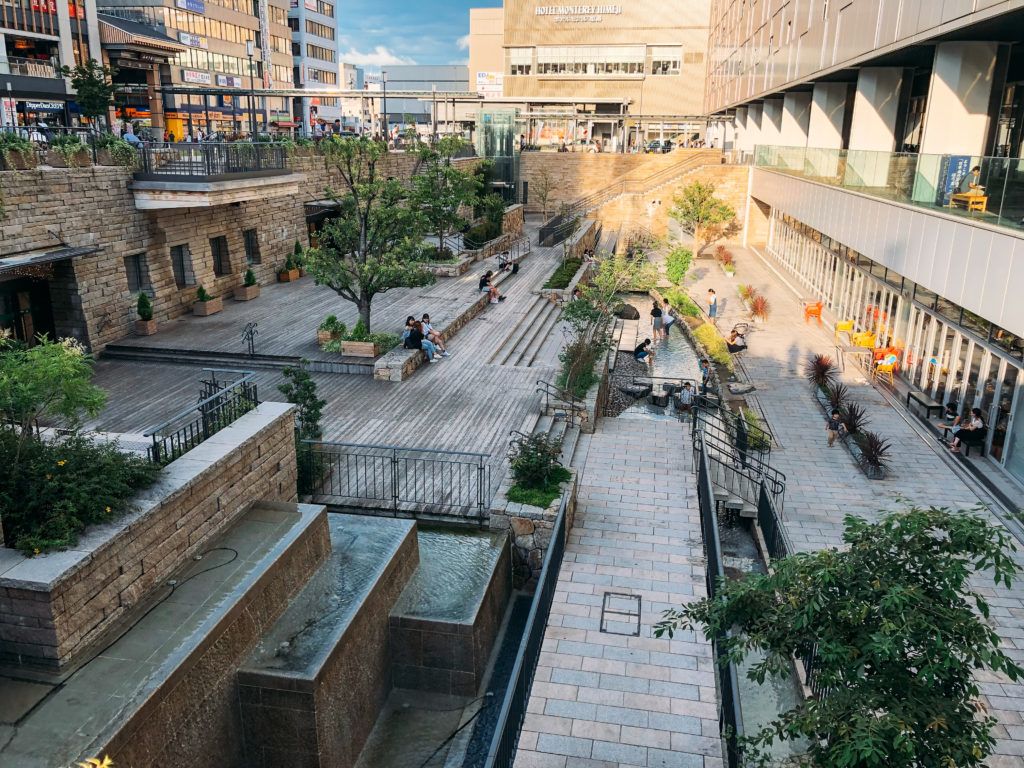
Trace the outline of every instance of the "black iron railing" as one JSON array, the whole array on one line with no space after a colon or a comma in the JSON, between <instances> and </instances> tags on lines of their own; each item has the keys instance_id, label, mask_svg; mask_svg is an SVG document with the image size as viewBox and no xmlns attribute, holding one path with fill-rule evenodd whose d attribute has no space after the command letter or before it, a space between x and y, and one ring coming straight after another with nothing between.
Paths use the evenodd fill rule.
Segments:
<instances>
[{"instance_id":1,"label":"black iron railing","mask_svg":"<svg viewBox=\"0 0 1024 768\"><path fill-rule=\"evenodd\" d=\"M140 166L134 177L138 180L153 181L175 181L190 182L228 180L249 177L281 175L289 172L286 148L280 144L265 142L203 143L182 143L145 145L140 148Z\"/></svg>"},{"instance_id":2,"label":"black iron railing","mask_svg":"<svg viewBox=\"0 0 1024 768\"><path fill-rule=\"evenodd\" d=\"M769 462L774 437L771 431L751 423L741 414L732 412L727 408L702 396L698 401L694 413L695 430L707 432L742 448L746 454L764 463Z\"/></svg>"},{"instance_id":3,"label":"black iron railing","mask_svg":"<svg viewBox=\"0 0 1024 768\"><path fill-rule=\"evenodd\" d=\"M582 421L586 420L586 406L584 400L561 388L549 382L538 379L536 392L541 393L544 400L543 412L546 413L550 410L556 413L563 413L570 427L574 426L578 417Z\"/></svg>"},{"instance_id":4,"label":"black iron railing","mask_svg":"<svg viewBox=\"0 0 1024 768\"><path fill-rule=\"evenodd\" d=\"M792 553L793 549L781 520L772 495L764 485L762 485L757 507L757 521L766 545L769 558L775 560L783 558Z\"/></svg>"},{"instance_id":5,"label":"black iron railing","mask_svg":"<svg viewBox=\"0 0 1024 768\"><path fill-rule=\"evenodd\" d=\"M710 475L710 463L702 436L698 435L696 445L697 456L698 494L701 528L706 560L705 573L708 596L713 599L718 596L720 586L725 580L722 551L718 530L715 498ZM739 768L741 761L739 742L743 735L743 725L739 699L739 686L736 665L731 662L723 663L718 654L719 644L730 635L724 632L710 637L715 653L720 705L719 714L720 728L726 747L726 755L729 768Z\"/></svg>"},{"instance_id":6,"label":"black iron railing","mask_svg":"<svg viewBox=\"0 0 1024 768\"><path fill-rule=\"evenodd\" d=\"M383 445L306 441L304 445L308 455L302 463L305 476L300 478L300 486L319 501L341 505L357 505L400 511L475 512L481 516L486 515L493 494L491 484L491 456L487 454Z\"/></svg>"},{"instance_id":7,"label":"black iron railing","mask_svg":"<svg viewBox=\"0 0 1024 768\"><path fill-rule=\"evenodd\" d=\"M209 376L201 382L201 393L197 404L177 414L161 424L144 432L144 436L151 438L152 443L148 448L148 458L154 463L163 465L175 460L248 412L259 404L254 372L212 368L203 369Z\"/></svg>"},{"instance_id":8,"label":"black iron railing","mask_svg":"<svg viewBox=\"0 0 1024 768\"><path fill-rule=\"evenodd\" d=\"M524 631L496 723L495 730L484 766L486 768L511 768L514 762L519 736L529 700L532 683L536 670L549 614L565 549L566 531L566 497L564 495L553 526L551 537Z\"/></svg>"},{"instance_id":9,"label":"black iron railing","mask_svg":"<svg viewBox=\"0 0 1024 768\"><path fill-rule=\"evenodd\" d=\"M812 644L801 651L799 655L799 659L804 669L806 686L811 690L812 695L819 699L823 698L832 692L833 688L823 685L817 673L818 663L818 648L817 644Z\"/></svg>"}]
</instances>

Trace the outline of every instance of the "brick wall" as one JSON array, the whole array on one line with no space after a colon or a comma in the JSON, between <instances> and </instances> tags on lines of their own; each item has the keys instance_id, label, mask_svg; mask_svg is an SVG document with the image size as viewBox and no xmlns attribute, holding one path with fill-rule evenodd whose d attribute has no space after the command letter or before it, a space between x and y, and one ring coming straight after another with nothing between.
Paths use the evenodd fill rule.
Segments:
<instances>
[{"instance_id":1,"label":"brick wall","mask_svg":"<svg viewBox=\"0 0 1024 768\"><path fill-rule=\"evenodd\" d=\"M26 559L0 574L0 636L0 659L55 668L64 666L131 607L139 603L176 568L225 528L254 500L294 501L296 497L296 467L292 405L267 402L163 469L156 485L139 493L134 502L137 511L105 530L87 531L77 549L46 558Z\"/></svg>"},{"instance_id":2,"label":"brick wall","mask_svg":"<svg viewBox=\"0 0 1024 768\"><path fill-rule=\"evenodd\" d=\"M99 246L100 252L55 264L49 287L57 335L73 335L94 351L132 332L137 297L129 292L124 257L143 253L148 280L152 289L155 320L162 323L189 312L200 284L215 296L228 295L240 283L246 267L242 231L256 228L261 262L252 267L261 285L275 281L277 269L292 251L296 240L308 246L304 204L325 197L327 188L342 189L342 181L321 156L290 158L291 169L305 176L298 195L206 208L140 211L135 208L130 171L116 166L3 172L0 178L7 214L0 227L0 257L37 250L52 250L63 242L72 246ZM171 247L188 244L195 284L180 288L176 285L171 262ZM381 175L405 179L414 173L418 160L416 154L389 153ZM213 273L210 237L227 236L229 264L222 277ZM477 161L473 158L455 160L457 165L472 167Z\"/></svg>"}]
</instances>

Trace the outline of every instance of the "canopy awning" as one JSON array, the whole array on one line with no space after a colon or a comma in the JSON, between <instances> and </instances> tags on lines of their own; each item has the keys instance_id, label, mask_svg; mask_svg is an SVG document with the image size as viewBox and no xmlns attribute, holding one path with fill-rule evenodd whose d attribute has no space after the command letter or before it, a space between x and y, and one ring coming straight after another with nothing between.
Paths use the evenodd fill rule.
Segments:
<instances>
[{"instance_id":1,"label":"canopy awning","mask_svg":"<svg viewBox=\"0 0 1024 768\"><path fill-rule=\"evenodd\" d=\"M38 276L40 269L57 262L95 253L100 250L100 246L83 246L77 247L66 246L50 250L44 249L0 257L0 275L20 272L28 276Z\"/></svg>"}]
</instances>

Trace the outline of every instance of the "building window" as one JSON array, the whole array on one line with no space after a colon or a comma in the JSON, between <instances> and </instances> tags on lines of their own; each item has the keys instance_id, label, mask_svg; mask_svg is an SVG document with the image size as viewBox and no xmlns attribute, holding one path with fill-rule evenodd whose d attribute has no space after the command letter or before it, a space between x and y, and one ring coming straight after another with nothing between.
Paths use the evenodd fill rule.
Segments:
<instances>
[{"instance_id":1,"label":"building window","mask_svg":"<svg viewBox=\"0 0 1024 768\"><path fill-rule=\"evenodd\" d=\"M243 231L243 236L246 261L247 265L255 265L261 262L258 234L257 229L248 229Z\"/></svg>"},{"instance_id":2,"label":"building window","mask_svg":"<svg viewBox=\"0 0 1024 768\"><path fill-rule=\"evenodd\" d=\"M533 48L509 48L509 74L514 75L527 76L532 73Z\"/></svg>"},{"instance_id":3,"label":"building window","mask_svg":"<svg viewBox=\"0 0 1024 768\"><path fill-rule=\"evenodd\" d=\"M331 85L337 85L337 73L333 72L320 70L310 67L306 67L306 82L314 82Z\"/></svg>"},{"instance_id":4,"label":"building window","mask_svg":"<svg viewBox=\"0 0 1024 768\"><path fill-rule=\"evenodd\" d=\"M124 262L129 292L135 294L149 289L148 271L146 261L145 253L140 253L127 256L124 258Z\"/></svg>"},{"instance_id":5,"label":"building window","mask_svg":"<svg viewBox=\"0 0 1024 768\"><path fill-rule=\"evenodd\" d=\"M227 240L226 236L219 236L210 239L210 244L213 262L213 268L215 276L223 276L230 273L230 264Z\"/></svg>"},{"instance_id":6,"label":"building window","mask_svg":"<svg viewBox=\"0 0 1024 768\"><path fill-rule=\"evenodd\" d=\"M195 284L195 280L190 251L188 243L171 247L170 251L173 271L175 282L178 288L183 288L187 286Z\"/></svg>"},{"instance_id":7,"label":"building window","mask_svg":"<svg viewBox=\"0 0 1024 768\"><path fill-rule=\"evenodd\" d=\"M645 70L646 46L566 46L562 47L537 47L537 73L541 75L604 76L643 75Z\"/></svg>"},{"instance_id":8,"label":"building window","mask_svg":"<svg viewBox=\"0 0 1024 768\"><path fill-rule=\"evenodd\" d=\"M335 40L335 32L334 28L324 24L306 19L306 33L329 40Z\"/></svg>"},{"instance_id":9,"label":"building window","mask_svg":"<svg viewBox=\"0 0 1024 768\"><path fill-rule=\"evenodd\" d=\"M316 12L322 15L333 17L334 15L334 5L323 0L317 0L316 5Z\"/></svg>"},{"instance_id":10,"label":"building window","mask_svg":"<svg viewBox=\"0 0 1024 768\"><path fill-rule=\"evenodd\" d=\"M335 51L324 47L308 43L306 44L306 53L308 57L318 59L324 61L331 62L335 62Z\"/></svg>"},{"instance_id":11,"label":"building window","mask_svg":"<svg viewBox=\"0 0 1024 768\"><path fill-rule=\"evenodd\" d=\"M680 57L681 49L677 46L652 46L650 50L651 60L651 75L678 75L680 72Z\"/></svg>"}]
</instances>

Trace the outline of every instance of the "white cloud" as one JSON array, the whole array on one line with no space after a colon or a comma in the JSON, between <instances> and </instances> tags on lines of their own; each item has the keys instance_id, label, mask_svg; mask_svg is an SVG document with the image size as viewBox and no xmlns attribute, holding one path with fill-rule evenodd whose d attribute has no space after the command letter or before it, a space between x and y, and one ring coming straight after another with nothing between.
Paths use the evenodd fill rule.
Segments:
<instances>
[{"instance_id":1,"label":"white cloud","mask_svg":"<svg viewBox=\"0 0 1024 768\"><path fill-rule=\"evenodd\" d=\"M457 39L457 45L460 50L468 50L470 43L470 34L465 35Z\"/></svg>"},{"instance_id":2,"label":"white cloud","mask_svg":"<svg viewBox=\"0 0 1024 768\"><path fill-rule=\"evenodd\" d=\"M404 64L416 64L413 59L396 55L383 45L378 45L370 52L361 52L352 47L341 55L341 61L359 66L375 67Z\"/></svg>"}]
</instances>

